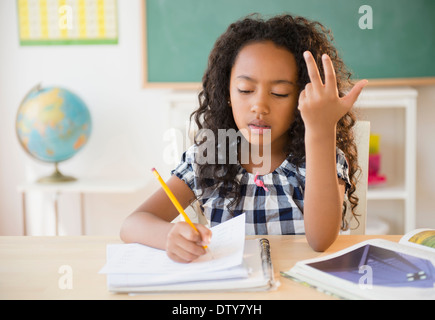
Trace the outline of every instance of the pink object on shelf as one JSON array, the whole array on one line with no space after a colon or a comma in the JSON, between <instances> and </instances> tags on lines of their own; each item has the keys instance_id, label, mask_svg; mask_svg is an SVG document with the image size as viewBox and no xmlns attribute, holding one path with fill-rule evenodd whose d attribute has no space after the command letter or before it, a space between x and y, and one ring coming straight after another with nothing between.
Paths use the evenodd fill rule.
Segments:
<instances>
[{"instance_id":1,"label":"pink object on shelf","mask_svg":"<svg viewBox=\"0 0 435 320\"><path fill-rule=\"evenodd\" d=\"M384 183L386 181L386 177L383 175L379 175L380 167L381 155L378 153L374 154L370 154L369 157L369 166L368 185L376 185Z\"/></svg>"},{"instance_id":2,"label":"pink object on shelf","mask_svg":"<svg viewBox=\"0 0 435 320\"><path fill-rule=\"evenodd\" d=\"M377 175L380 169L380 161L381 155L379 154L370 154L369 157L369 175Z\"/></svg>"},{"instance_id":3,"label":"pink object on shelf","mask_svg":"<svg viewBox=\"0 0 435 320\"><path fill-rule=\"evenodd\" d=\"M368 185L376 185L381 184L386 182L386 177L382 175L369 175L368 178Z\"/></svg>"}]
</instances>

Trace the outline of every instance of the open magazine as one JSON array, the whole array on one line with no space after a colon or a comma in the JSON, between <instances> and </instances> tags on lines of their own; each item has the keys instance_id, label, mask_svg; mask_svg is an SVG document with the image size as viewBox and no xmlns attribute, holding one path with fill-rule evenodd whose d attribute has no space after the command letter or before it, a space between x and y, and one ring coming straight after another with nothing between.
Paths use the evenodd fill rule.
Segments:
<instances>
[{"instance_id":1,"label":"open magazine","mask_svg":"<svg viewBox=\"0 0 435 320\"><path fill-rule=\"evenodd\" d=\"M281 275L306 284L326 293L348 299L426 299L435 300L435 229L418 229L404 235L398 243L380 239L368 240L327 256L297 262L295 266L288 271L281 272Z\"/></svg>"}]
</instances>

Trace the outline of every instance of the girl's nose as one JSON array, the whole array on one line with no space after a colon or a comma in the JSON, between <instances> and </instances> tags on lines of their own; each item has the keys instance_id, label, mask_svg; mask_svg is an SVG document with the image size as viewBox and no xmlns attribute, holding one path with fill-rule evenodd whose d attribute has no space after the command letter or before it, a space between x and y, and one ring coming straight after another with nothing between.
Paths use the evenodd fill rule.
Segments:
<instances>
[{"instance_id":1,"label":"girl's nose","mask_svg":"<svg viewBox=\"0 0 435 320\"><path fill-rule=\"evenodd\" d=\"M255 112L257 114L267 114L270 112L269 107L267 101L267 99L260 97L257 99L256 99L252 105L251 110L251 112Z\"/></svg>"}]
</instances>

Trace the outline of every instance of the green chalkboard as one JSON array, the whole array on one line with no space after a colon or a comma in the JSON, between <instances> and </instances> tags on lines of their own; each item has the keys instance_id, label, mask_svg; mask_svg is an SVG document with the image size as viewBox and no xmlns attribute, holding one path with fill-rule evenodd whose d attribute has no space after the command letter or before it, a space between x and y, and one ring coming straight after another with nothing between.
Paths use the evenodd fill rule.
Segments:
<instances>
[{"instance_id":1,"label":"green chalkboard","mask_svg":"<svg viewBox=\"0 0 435 320\"><path fill-rule=\"evenodd\" d=\"M225 31L229 24L251 13L260 13L265 17L286 13L303 16L320 22L333 32L335 43L348 67L353 71L354 78L407 80L426 79L435 84L435 2L431 0L147 0L143 0L144 56L144 73L145 85L170 86L197 84L201 81L210 51L219 35ZM368 11L358 11L363 4L371 7L373 16L373 24L371 29L360 29L359 21Z\"/></svg>"}]
</instances>

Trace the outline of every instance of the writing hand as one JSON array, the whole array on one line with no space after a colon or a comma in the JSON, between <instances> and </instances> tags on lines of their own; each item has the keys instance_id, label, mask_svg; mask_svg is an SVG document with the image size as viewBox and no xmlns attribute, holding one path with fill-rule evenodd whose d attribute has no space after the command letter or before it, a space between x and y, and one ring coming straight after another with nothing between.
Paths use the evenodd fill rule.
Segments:
<instances>
[{"instance_id":1,"label":"writing hand","mask_svg":"<svg viewBox=\"0 0 435 320\"><path fill-rule=\"evenodd\" d=\"M364 87L368 81L364 80L358 81L346 96L340 98L338 92L335 72L332 61L328 55L324 54L322 57L322 61L325 77L325 82L323 85L317 65L311 53L307 50L304 54L308 72L311 82L306 85L304 89L300 94L299 99L299 109L306 128L318 130L334 127L339 120L350 110Z\"/></svg>"},{"instance_id":2,"label":"writing hand","mask_svg":"<svg viewBox=\"0 0 435 320\"><path fill-rule=\"evenodd\" d=\"M173 260L177 262L186 263L190 262L207 252L203 247L206 246L210 243L212 233L210 229L200 224L194 224L198 231L197 233L189 224L183 221L175 223L168 234L167 238L166 249L167 255Z\"/></svg>"}]
</instances>

